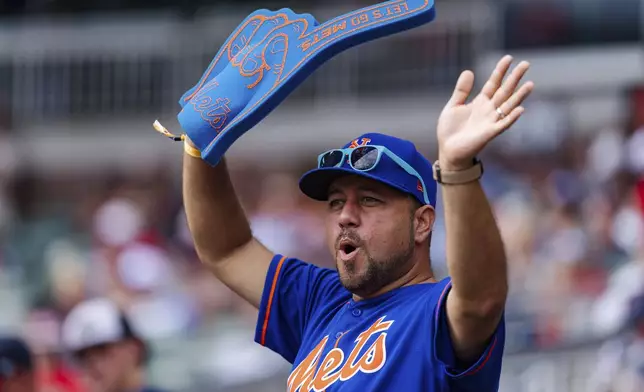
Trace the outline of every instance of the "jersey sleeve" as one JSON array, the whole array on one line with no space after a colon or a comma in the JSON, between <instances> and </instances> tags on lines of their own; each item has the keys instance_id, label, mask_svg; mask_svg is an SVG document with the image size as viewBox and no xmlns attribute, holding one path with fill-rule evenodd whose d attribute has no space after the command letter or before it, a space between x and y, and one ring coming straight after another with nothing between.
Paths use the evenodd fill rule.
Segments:
<instances>
[{"instance_id":1,"label":"jersey sleeve","mask_svg":"<svg viewBox=\"0 0 644 392\"><path fill-rule=\"evenodd\" d=\"M433 310L434 344L434 357L442 366L447 383L451 389L466 392L480 392L497 391L499 387L503 352L505 341L505 320L502 318L487 347L475 363L468 368L459 368L454 351L449 331L445 306L447 294L451 288L451 281L447 280Z\"/></svg>"},{"instance_id":2,"label":"jersey sleeve","mask_svg":"<svg viewBox=\"0 0 644 392\"><path fill-rule=\"evenodd\" d=\"M276 255L271 262L266 278L259 311L255 334L255 341L279 354L289 362L293 363L299 350L307 321L316 308L319 301L323 300L328 295L332 295L333 291L339 283L334 271L316 266L297 259Z\"/></svg>"}]
</instances>

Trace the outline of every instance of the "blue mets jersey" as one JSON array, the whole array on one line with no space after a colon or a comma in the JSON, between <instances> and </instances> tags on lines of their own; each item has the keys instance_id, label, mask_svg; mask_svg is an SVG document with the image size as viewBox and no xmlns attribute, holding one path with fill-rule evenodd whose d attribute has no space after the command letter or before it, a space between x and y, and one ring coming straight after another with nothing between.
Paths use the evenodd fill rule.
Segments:
<instances>
[{"instance_id":1,"label":"blue mets jersey","mask_svg":"<svg viewBox=\"0 0 644 392\"><path fill-rule=\"evenodd\" d=\"M486 350L470 368L459 369L452 347L444 309L446 295L451 286L449 278L436 283L414 285L398 288L375 298L354 302L350 293L341 284L336 271L322 268L294 259L276 255L270 265L260 306L255 341L284 357L293 367L287 382L287 392L325 391L329 392L370 391L487 392L498 391L505 335L504 320L500 323Z\"/></svg>"}]
</instances>

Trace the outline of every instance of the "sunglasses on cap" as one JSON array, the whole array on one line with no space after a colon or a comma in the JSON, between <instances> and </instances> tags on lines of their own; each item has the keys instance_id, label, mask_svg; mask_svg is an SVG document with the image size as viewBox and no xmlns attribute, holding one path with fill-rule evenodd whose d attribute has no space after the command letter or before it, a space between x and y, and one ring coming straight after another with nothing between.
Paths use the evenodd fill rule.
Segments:
<instances>
[{"instance_id":1,"label":"sunglasses on cap","mask_svg":"<svg viewBox=\"0 0 644 392\"><path fill-rule=\"evenodd\" d=\"M424 181L417 171L401 158L384 146L377 145L363 146L353 148L337 149L328 150L318 156L318 168L329 168L341 166L348 156L348 163L353 170L361 172L367 172L375 168L381 160L383 153L395 162L395 163L409 174L417 178L422 185L425 204L430 205Z\"/></svg>"}]
</instances>

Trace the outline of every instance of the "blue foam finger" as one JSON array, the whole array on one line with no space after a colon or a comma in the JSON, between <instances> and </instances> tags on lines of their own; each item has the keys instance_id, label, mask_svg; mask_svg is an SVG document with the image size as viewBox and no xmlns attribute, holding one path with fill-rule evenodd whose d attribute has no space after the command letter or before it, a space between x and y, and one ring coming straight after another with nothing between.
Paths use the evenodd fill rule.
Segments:
<instances>
[{"instance_id":1,"label":"blue foam finger","mask_svg":"<svg viewBox=\"0 0 644 392\"><path fill-rule=\"evenodd\" d=\"M211 165L216 165L234 142L269 114L276 107L319 66L340 52L365 42L406 30L431 22L435 16L434 0L394 0L361 9L341 16L320 24L309 14L299 15L288 9L277 11L259 10L248 16L235 30L225 42L198 83L180 98L182 109L178 116L179 122L187 135L201 152L202 158Z\"/></svg>"},{"instance_id":2,"label":"blue foam finger","mask_svg":"<svg viewBox=\"0 0 644 392\"><path fill-rule=\"evenodd\" d=\"M240 25L235 30L227 39L211 62L198 83L184 94L178 101L182 108L194 95L196 91L222 71L229 62L236 49L245 46L242 41L241 37L248 36L259 22L269 10L261 9L254 12L244 19Z\"/></svg>"}]
</instances>

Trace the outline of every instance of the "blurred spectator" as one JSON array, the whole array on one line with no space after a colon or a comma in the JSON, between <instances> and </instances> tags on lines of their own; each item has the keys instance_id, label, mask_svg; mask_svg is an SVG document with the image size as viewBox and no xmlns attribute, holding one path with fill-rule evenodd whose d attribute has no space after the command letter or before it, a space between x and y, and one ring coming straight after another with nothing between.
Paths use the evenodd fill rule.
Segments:
<instances>
[{"instance_id":1,"label":"blurred spectator","mask_svg":"<svg viewBox=\"0 0 644 392\"><path fill-rule=\"evenodd\" d=\"M593 392L608 392L612 391L639 392L644 384L644 291L627 302L628 306L625 310L625 314L619 326L622 334L615 338L612 338L603 345L599 353L596 372L592 376Z\"/></svg>"},{"instance_id":2,"label":"blurred spectator","mask_svg":"<svg viewBox=\"0 0 644 392\"><path fill-rule=\"evenodd\" d=\"M43 308L32 310L25 321L24 331L28 343L34 354L36 369L38 390L42 392L89 392L80 373L69 365L63 353L60 338L60 321L58 315L54 311Z\"/></svg>"},{"instance_id":3,"label":"blurred spectator","mask_svg":"<svg viewBox=\"0 0 644 392\"><path fill-rule=\"evenodd\" d=\"M299 190L295 179L287 174L281 173L273 173L264 178L259 191L260 197L257 208L251 218L251 226L254 233L261 242L271 250L282 252L289 255L301 254L308 246L310 242L309 233L301 228L306 218L298 208Z\"/></svg>"},{"instance_id":4,"label":"blurred spectator","mask_svg":"<svg viewBox=\"0 0 644 392\"><path fill-rule=\"evenodd\" d=\"M587 179L594 185L600 185L605 183L615 176L625 163L622 151L625 142L620 132L610 129L604 129L598 133L589 146L587 153L588 168L587 173Z\"/></svg>"},{"instance_id":5,"label":"blurred spectator","mask_svg":"<svg viewBox=\"0 0 644 392\"><path fill-rule=\"evenodd\" d=\"M63 314L67 312L79 302L83 300L86 294L85 287L86 281L88 276L86 262L84 259L87 255L80 250L69 240L60 239L51 242L47 247L43 256L43 269L46 271L44 275L48 278L51 296L48 302L58 311Z\"/></svg>"},{"instance_id":6,"label":"blurred spectator","mask_svg":"<svg viewBox=\"0 0 644 392\"><path fill-rule=\"evenodd\" d=\"M142 339L125 313L119 309L115 303L105 299L98 298L86 301L76 306L70 313L65 320L62 327L62 337L64 346L78 362L85 373L92 391L109 392L128 392L132 391L149 392L156 390L146 385L145 366L151 354L148 346Z\"/></svg>"},{"instance_id":7,"label":"blurred spectator","mask_svg":"<svg viewBox=\"0 0 644 392\"><path fill-rule=\"evenodd\" d=\"M23 340L17 337L0 337L0 390L4 392L36 392L36 388L35 367L31 351Z\"/></svg>"},{"instance_id":8,"label":"blurred spectator","mask_svg":"<svg viewBox=\"0 0 644 392\"><path fill-rule=\"evenodd\" d=\"M628 262L618 267L611 273L606 290L597 301L594 308L594 322L597 333L602 334L616 333L626 321L629 314L629 308L631 300L644 291L644 221L642 213L638 206L638 198L632 197L626 199L624 204L618 210L612 223L612 235L617 245L626 252L629 258Z\"/></svg>"},{"instance_id":9,"label":"blurred spectator","mask_svg":"<svg viewBox=\"0 0 644 392\"><path fill-rule=\"evenodd\" d=\"M628 140L627 143L626 154L628 167L633 173L641 175L644 174L644 154L641 152L644 151L644 127L639 127L641 128L636 129Z\"/></svg>"}]
</instances>

